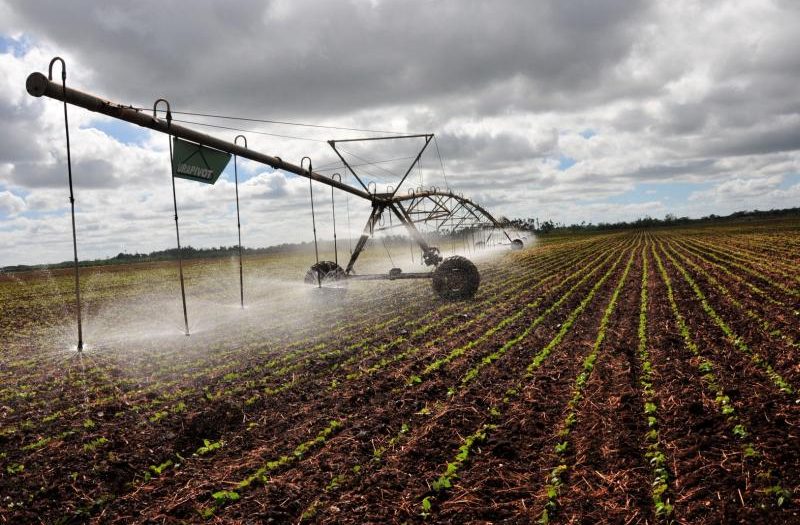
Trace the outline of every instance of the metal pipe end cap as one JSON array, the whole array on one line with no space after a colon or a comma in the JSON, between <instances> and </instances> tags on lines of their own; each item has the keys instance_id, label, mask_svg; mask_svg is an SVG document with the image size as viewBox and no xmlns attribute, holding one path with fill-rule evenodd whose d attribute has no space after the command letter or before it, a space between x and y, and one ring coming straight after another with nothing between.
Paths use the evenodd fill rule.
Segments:
<instances>
[{"instance_id":1,"label":"metal pipe end cap","mask_svg":"<svg viewBox=\"0 0 800 525\"><path fill-rule=\"evenodd\" d=\"M44 95L49 81L45 75L39 72L34 72L29 75L26 81L26 89L29 94L36 97L40 97Z\"/></svg>"}]
</instances>

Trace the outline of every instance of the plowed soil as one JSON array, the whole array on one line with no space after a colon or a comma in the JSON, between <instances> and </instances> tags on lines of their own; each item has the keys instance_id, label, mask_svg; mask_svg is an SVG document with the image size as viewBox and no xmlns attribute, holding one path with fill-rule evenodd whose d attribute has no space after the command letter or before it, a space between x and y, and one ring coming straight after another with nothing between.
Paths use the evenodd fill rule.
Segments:
<instances>
[{"instance_id":1,"label":"plowed soil","mask_svg":"<svg viewBox=\"0 0 800 525\"><path fill-rule=\"evenodd\" d=\"M796 219L722 228L706 227L544 237L523 250L487 257L473 252L483 281L471 300L451 302L436 299L427 281L357 282L340 291L269 281L270 262L247 260L254 284L246 310L237 309L238 283L214 277L234 264L194 261L187 270L193 334L184 337L169 263L84 269L87 349L77 353L69 271L0 274L2 357L0 364L0 523L623 523L800 523L800 229ZM653 449L662 454L667 473L665 493L655 496ZM652 407L640 381L646 372L652 377ZM642 328L649 362L638 352ZM640 317L642 286L649 298Z\"/></svg>"}]
</instances>

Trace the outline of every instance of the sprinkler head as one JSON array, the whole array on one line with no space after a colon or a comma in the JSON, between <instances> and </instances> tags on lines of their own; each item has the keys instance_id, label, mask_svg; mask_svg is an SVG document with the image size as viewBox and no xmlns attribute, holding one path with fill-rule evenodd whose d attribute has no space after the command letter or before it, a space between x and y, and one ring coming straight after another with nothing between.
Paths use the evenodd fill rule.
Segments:
<instances>
[{"instance_id":1,"label":"sprinkler head","mask_svg":"<svg viewBox=\"0 0 800 525\"><path fill-rule=\"evenodd\" d=\"M84 344L82 340L78 342L77 348L77 352L82 352L84 348Z\"/></svg>"}]
</instances>

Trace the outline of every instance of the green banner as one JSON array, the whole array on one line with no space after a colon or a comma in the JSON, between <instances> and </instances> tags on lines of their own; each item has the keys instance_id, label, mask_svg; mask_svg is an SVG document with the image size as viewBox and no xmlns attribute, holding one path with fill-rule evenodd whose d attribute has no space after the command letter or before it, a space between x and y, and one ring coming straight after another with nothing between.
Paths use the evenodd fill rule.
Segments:
<instances>
[{"instance_id":1,"label":"green banner","mask_svg":"<svg viewBox=\"0 0 800 525\"><path fill-rule=\"evenodd\" d=\"M229 162L231 154L219 151L174 137L173 142L173 151L174 157L173 176L179 178L211 184L215 183Z\"/></svg>"}]
</instances>

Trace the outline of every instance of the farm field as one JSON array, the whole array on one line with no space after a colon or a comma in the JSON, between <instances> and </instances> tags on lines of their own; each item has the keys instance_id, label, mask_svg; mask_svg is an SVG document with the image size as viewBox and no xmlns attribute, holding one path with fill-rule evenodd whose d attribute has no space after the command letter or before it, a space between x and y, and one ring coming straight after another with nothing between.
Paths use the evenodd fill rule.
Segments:
<instances>
[{"instance_id":1,"label":"farm field","mask_svg":"<svg viewBox=\"0 0 800 525\"><path fill-rule=\"evenodd\" d=\"M346 290L306 288L297 284L310 259L263 257L246 260L246 310L238 310L238 266L231 260L191 261L186 270L192 337L182 336L174 264L163 263L83 269L87 350L75 353L71 273L64 271L0 274L0 523L257 523L491 523L800 523L800 217L752 223L545 237L523 250L475 259L483 282L470 301L446 302L434 297L428 281L354 282Z\"/></svg>"}]
</instances>

